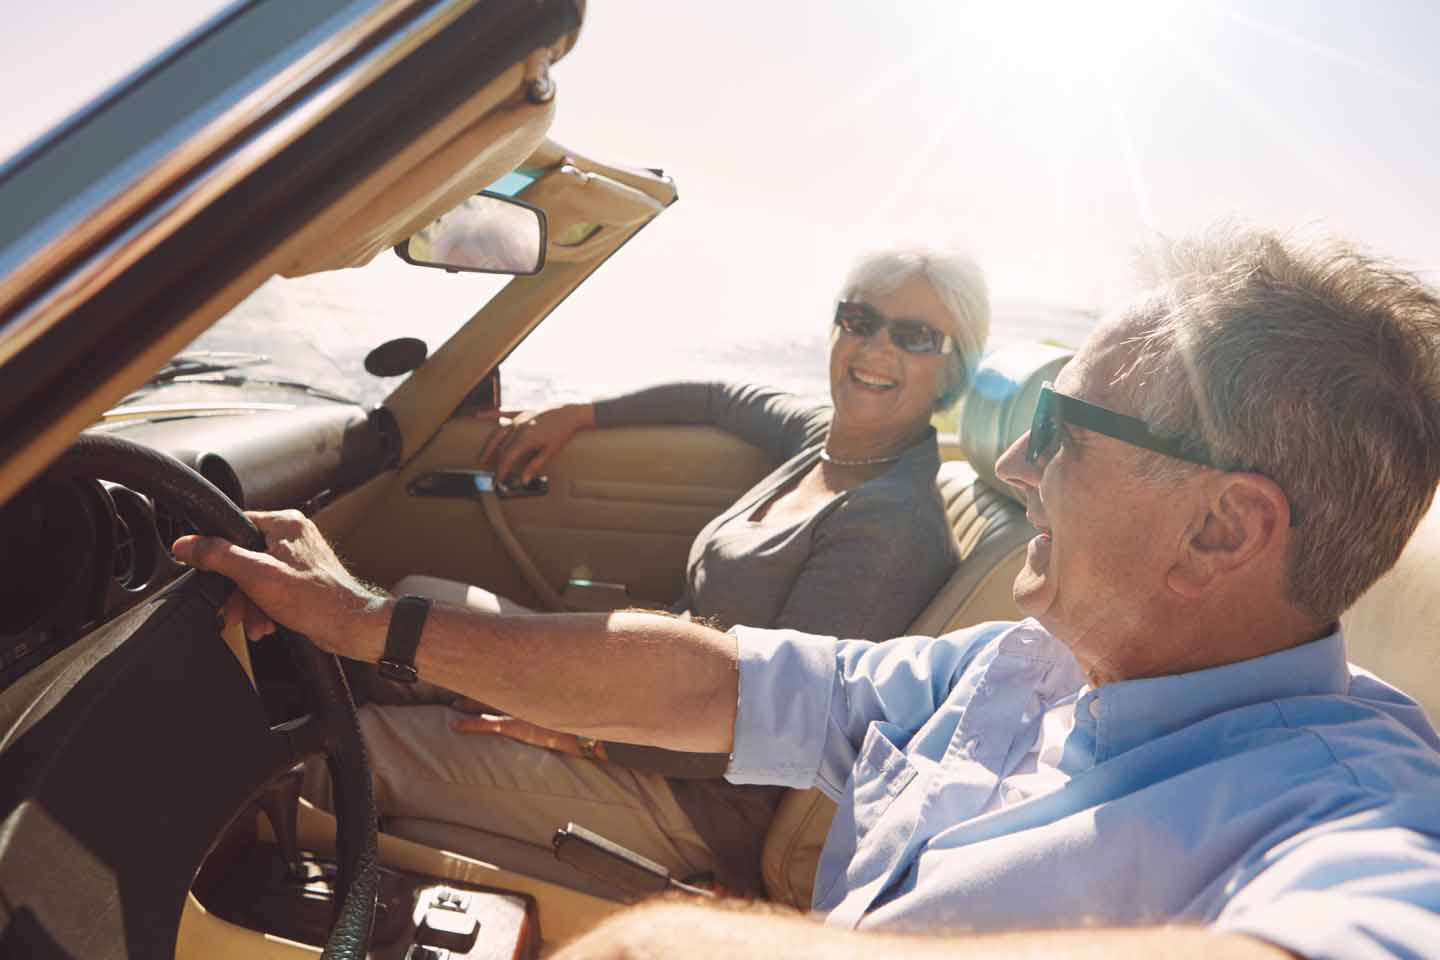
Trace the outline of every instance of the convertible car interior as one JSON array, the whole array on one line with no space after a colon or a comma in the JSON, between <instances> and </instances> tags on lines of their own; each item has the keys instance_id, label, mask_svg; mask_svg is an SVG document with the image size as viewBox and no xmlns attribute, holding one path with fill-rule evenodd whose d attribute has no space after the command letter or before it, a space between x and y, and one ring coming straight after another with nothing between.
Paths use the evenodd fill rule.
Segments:
<instances>
[{"instance_id":1,"label":"convertible car interior","mask_svg":"<svg viewBox=\"0 0 1440 960\"><path fill-rule=\"evenodd\" d=\"M540 956L603 919L631 897L627 889L558 861L552 852L446 824L392 820L377 834L369 776L342 665L293 635L253 642L216 624L229 585L176 564L168 546L186 531L212 532L260 546L240 509L296 508L312 516L359 577L386 586L413 572L479 584L538 608L601 609L664 603L679 594L685 555L699 528L773 467L758 450L717 429L673 426L582 432L548 463L545 483L519 490L494 484L476 461L499 417L517 414L502 394L503 360L550 312L679 196L664 172L605 163L547 138L560 93L549 69L578 41L584 0L251 0L237 3L0 169L0 548L0 958L54 958L436 958ZM545 213L544 269L512 278L375 405L313 395L290 402L122 402L266 280L358 267L384 255L472 196L517 171L524 176L513 197ZM911 628L924 635L1017 615L1009 590L1033 531L993 463L1027 427L1039 389L1071 356L1062 348L1013 342L988 356L967 392L938 480L962 562ZM1440 648L1426 640L1440 614L1440 507L1433 507L1400 562L1343 620L1352 659L1405 689L1440 719ZM833 805L816 791L793 791L784 798L765 843L763 877L771 899L805 908ZM337 780L336 816L299 799L298 765L324 755Z\"/></svg>"}]
</instances>

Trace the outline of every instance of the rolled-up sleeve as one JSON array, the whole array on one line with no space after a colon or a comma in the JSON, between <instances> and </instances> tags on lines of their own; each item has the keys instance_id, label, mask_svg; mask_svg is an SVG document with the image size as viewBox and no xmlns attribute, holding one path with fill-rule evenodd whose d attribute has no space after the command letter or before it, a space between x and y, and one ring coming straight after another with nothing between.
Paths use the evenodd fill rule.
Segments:
<instances>
[{"instance_id":1,"label":"rolled-up sleeve","mask_svg":"<svg viewBox=\"0 0 1440 960\"><path fill-rule=\"evenodd\" d=\"M834 798L850 777L856 754L871 723L884 722L910 733L928 722L980 647L1011 625L987 624L941 638L906 637L879 644L817 636L794 631L734 627L739 655L739 698L732 756L725 777L733 783L760 783L800 788L819 787Z\"/></svg>"},{"instance_id":2,"label":"rolled-up sleeve","mask_svg":"<svg viewBox=\"0 0 1440 960\"><path fill-rule=\"evenodd\" d=\"M739 650L739 696L731 761L725 777L733 783L761 783L806 789L814 784L824 750L832 699L836 694L838 679L835 639L788 630L771 630L737 627L732 630Z\"/></svg>"},{"instance_id":3,"label":"rolled-up sleeve","mask_svg":"<svg viewBox=\"0 0 1440 960\"><path fill-rule=\"evenodd\" d=\"M1325 833L1294 845L1229 902L1212 929L1255 936L1313 960L1360 960L1433 957L1440 944L1440 840L1403 828L1371 828ZM1375 813L1365 813L1359 819L1375 819Z\"/></svg>"}]
</instances>

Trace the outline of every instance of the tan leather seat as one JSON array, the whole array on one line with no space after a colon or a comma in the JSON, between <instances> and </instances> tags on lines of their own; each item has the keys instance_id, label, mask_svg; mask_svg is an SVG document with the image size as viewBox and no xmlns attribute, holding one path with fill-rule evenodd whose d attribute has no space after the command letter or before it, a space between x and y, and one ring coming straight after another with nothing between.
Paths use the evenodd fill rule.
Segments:
<instances>
[{"instance_id":1,"label":"tan leather seat","mask_svg":"<svg viewBox=\"0 0 1440 960\"><path fill-rule=\"evenodd\" d=\"M1054 379L1073 352L1035 344L1018 344L1001 348L986 358L964 400L958 439L967 460L943 463L937 480L956 539L959 561L956 571L911 625L911 635L933 636L991 620L1017 620L1021 616L1012 599L1012 584L1024 562L1026 546L1034 533L1011 489L996 479L993 466L1001 454L1028 429L1042 382ZM789 791L781 800L768 833L762 859L762 875L770 898L808 909L816 867L836 806L818 790Z\"/></svg>"}]
</instances>

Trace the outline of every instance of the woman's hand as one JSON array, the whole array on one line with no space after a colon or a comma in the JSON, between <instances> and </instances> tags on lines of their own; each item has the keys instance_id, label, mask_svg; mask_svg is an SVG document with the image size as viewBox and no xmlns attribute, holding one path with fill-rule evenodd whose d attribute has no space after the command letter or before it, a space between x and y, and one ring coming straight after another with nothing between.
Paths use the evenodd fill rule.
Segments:
<instances>
[{"instance_id":1,"label":"woman's hand","mask_svg":"<svg viewBox=\"0 0 1440 960\"><path fill-rule=\"evenodd\" d=\"M451 728L458 732L487 733L498 734L520 742L581 758L606 760L603 743L586 738L583 742L577 735L547 729L508 715L488 713L470 714L466 713L454 718Z\"/></svg>"},{"instance_id":2,"label":"woman's hand","mask_svg":"<svg viewBox=\"0 0 1440 960\"><path fill-rule=\"evenodd\" d=\"M522 414L506 424L504 419L488 439L480 457L481 465L494 464L491 468L501 482L519 485L526 485L542 472L544 466L579 430L594 427L594 405L586 403L564 405Z\"/></svg>"}]
</instances>

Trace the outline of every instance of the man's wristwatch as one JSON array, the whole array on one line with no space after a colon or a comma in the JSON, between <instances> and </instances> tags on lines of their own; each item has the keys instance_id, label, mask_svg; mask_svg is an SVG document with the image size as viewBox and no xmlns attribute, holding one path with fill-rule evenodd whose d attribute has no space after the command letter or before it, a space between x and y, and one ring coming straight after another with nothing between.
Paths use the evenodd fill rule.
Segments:
<instances>
[{"instance_id":1,"label":"man's wristwatch","mask_svg":"<svg viewBox=\"0 0 1440 960\"><path fill-rule=\"evenodd\" d=\"M423 626L432 603L432 599L406 594L396 599L388 629L384 652L377 664L378 672L387 679L412 685L419 678L414 663Z\"/></svg>"}]
</instances>

